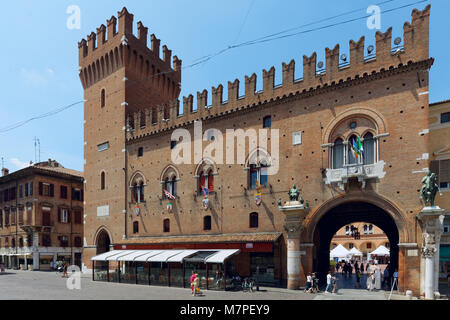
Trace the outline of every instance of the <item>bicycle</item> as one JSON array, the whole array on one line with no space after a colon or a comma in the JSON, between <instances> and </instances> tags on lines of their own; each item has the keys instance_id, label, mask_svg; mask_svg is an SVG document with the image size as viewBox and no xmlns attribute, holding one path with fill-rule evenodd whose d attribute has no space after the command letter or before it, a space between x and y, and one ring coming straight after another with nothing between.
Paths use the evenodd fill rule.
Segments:
<instances>
[{"instance_id":1,"label":"bicycle","mask_svg":"<svg viewBox=\"0 0 450 320\"><path fill-rule=\"evenodd\" d=\"M244 292L249 292L251 293L255 291L255 283L252 279L248 278L245 278L242 283L242 288Z\"/></svg>"}]
</instances>

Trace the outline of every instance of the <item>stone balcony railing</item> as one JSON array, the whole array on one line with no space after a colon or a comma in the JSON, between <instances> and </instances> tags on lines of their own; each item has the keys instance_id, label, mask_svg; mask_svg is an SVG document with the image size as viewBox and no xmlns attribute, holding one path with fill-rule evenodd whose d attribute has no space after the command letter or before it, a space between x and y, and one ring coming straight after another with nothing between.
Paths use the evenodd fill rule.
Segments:
<instances>
[{"instance_id":1,"label":"stone balcony railing","mask_svg":"<svg viewBox=\"0 0 450 320\"><path fill-rule=\"evenodd\" d=\"M342 168L336 169L326 169L326 177L324 180L326 184L336 184L343 190L345 189L345 185L350 178L356 178L362 183L362 187L364 188L367 180L376 178L380 179L385 177L386 172L384 171L385 161L380 161L373 164L363 165L365 164L356 164L346 165Z\"/></svg>"}]
</instances>

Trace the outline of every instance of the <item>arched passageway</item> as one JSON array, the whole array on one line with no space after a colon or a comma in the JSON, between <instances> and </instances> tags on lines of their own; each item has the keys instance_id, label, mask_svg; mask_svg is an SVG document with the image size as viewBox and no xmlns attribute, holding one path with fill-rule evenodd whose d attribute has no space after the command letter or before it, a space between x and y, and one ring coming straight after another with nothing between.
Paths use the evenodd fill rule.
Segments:
<instances>
[{"instance_id":1,"label":"arched passageway","mask_svg":"<svg viewBox=\"0 0 450 320\"><path fill-rule=\"evenodd\" d=\"M110 238L106 230L102 229L99 233L97 237L96 246L96 254L99 255L106 252L110 251L110 247L111 243Z\"/></svg>"},{"instance_id":2,"label":"arched passageway","mask_svg":"<svg viewBox=\"0 0 450 320\"><path fill-rule=\"evenodd\" d=\"M322 216L315 229L314 234L314 246L316 250L315 258L313 260L313 270L318 272L322 285L330 267L330 245L333 237L339 229L348 224L364 221L377 226L384 231L390 243L390 263L392 269L398 269L398 252L399 234L397 226L391 215L379 207L369 203L363 202L348 202L337 206L331 209Z\"/></svg>"}]
</instances>

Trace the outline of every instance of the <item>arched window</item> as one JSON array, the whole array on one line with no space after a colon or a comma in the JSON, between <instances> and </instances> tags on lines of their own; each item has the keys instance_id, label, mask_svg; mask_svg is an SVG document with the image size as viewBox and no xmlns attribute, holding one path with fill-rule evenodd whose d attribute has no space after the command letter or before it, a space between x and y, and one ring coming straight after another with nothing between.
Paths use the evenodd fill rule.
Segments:
<instances>
[{"instance_id":1,"label":"arched window","mask_svg":"<svg viewBox=\"0 0 450 320\"><path fill-rule=\"evenodd\" d=\"M347 147L348 146L347 150L348 158L348 164L356 164L358 163L358 159L354 151L353 144L353 143L357 143L357 137L354 135L349 138Z\"/></svg>"},{"instance_id":2,"label":"arched window","mask_svg":"<svg viewBox=\"0 0 450 320\"><path fill-rule=\"evenodd\" d=\"M267 166L263 164L258 165L254 164L250 164L249 177L249 183L250 189L256 189L257 187L257 182L260 182L258 183L262 185L260 186L266 187L268 183L267 174Z\"/></svg>"},{"instance_id":3,"label":"arched window","mask_svg":"<svg viewBox=\"0 0 450 320\"><path fill-rule=\"evenodd\" d=\"M105 190L105 172L102 172L101 175L101 190Z\"/></svg>"},{"instance_id":4,"label":"arched window","mask_svg":"<svg viewBox=\"0 0 450 320\"><path fill-rule=\"evenodd\" d=\"M145 202L144 193L144 182L142 181L138 182L135 182L133 186L133 190L134 198L135 203L141 203Z\"/></svg>"},{"instance_id":5,"label":"arched window","mask_svg":"<svg viewBox=\"0 0 450 320\"><path fill-rule=\"evenodd\" d=\"M166 191L175 197L177 196L177 179L174 175L171 180L169 177L166 177L164 185L164 190ZM169 198L167 197L169 196L165 195L166 198Z\"/></svg>"},{"instance_id":6,"label":"arched window","mask_svg":"<svg viewBox=\"0 0 450 320\"><path fill-rule=\"evenodd\" d=\"M271 128L271 116L266 116L265 118L264 116L263 123L263 128Z\"/></svg>"},{"instance_id":7,"label":"arched window","mask_svg":"<svg viewBox=\"0 0 450 320\"><path fill-rule=\"evenodd\" d=\"M214 192L214 177L213 172L211 169L208 173L208 186L209 192Z\"/></svg>"},{"instance_id":8,"label":"arched window","mask_svg":"<svg viewBox=\"0 0 450 320\"><path fill-rule=\"evenodd\" d=\"M351 249L355 246L354 245L353 243L349 243L348 245L350 250Z\"/></svg>"},{"instance_id":9,"label":"arched window","mask_svg":"<svg viewBox=\"0 0 450 320\"><path fill-rule=\"evenodd\" d=\"M136 221L134 222L133 223L133 233L135 234L139 233L139 223L140 222Z\"/></svg>"},{"instance_id":10,"label":"arched window","mask_svg":"<svg viewBox=\"0 0 450 320\"><path fill-rule=\"evenodd\" d=\"M368 228L368 234L373 234L373 226L371 223Z\"/></svg>"},{"instance_id":11,"label":"arched window","mask_svg":"<svg viewBox=\"0 0 450 320\"><path fill-rule=\"evenodd\" d=\"M163 231L166 233L170 232L170 219L165 219L163 223Z\"/></svg>"},{"instance_id":12,"label":"arched window","mask_svg":"<svg viewBox=\"0 0 450 320\"><path fill-rule=\"evenodd\" d=\"M22 237L20 237L19 240L19 247L23 248L22 247L24 246L24 242Z\"/></svg>"},{"instance_id":13,"label":"arched window","mask_svg":"<svg viewBox=\"0 0 450 320\"><path fill-rule=\"evenodd\" d=\"M344 147L343 140L339 138L335 141L332 151L333 155L333 169L336 169L343 168L344 162Z\"/></svg>"},{"instance_id":14,"label":"arched window","mask_svg":"<svg viewBox=\"0 0 450 320\"><path fill-rule=\"evenodd\" d=\"M211 216L205 216L204 219L203 230L208 231L206 230L211 230Z\"/></svg>"},{"instance_id":15,"label":"arched window","mask_svg":"<svg viewBox=\"0 0 450 320\"><path fill-rule=\"evenodd\" d=\"M176 198L178 196L177 195L178 174L176 170L173 166L168 166L161 177L162 195L164 199L168 199L172 196ZM171 196L168 195L170 194Z\"/></svg>"},{"instance_id":16,"label":"arched window","mask_svg":"<svg viewBox=\"0 0 450 320\"><path fill-rule=\"evenodd\" d=\"M258 228L258 213L254 212L250 214L250 228Z\"/></svg>"},{"instance_id":17,"label":"arched window","mask_svg":"<svg viewBox=\"0 0 450 320\"><path fill-rule=\"evenodd\" d=\"M139 147L138 152L138 157L142 157L144 153L144 148L143 147Z\"/></svg>"},{"instance_id":18,"label":"arched window","mask_svg":"<svg viewBox=\"0 0 450 320\"><path fill-rule=\"evenodd\" d=\"M105 107L106 96L105 93L105 89L102 89L101 94L101 106L102 108Z\"/></svg>"},{"instance_id":19,"label":"arched window","mask_svg":"<svg viewBox=\"0 0 450 320\"><path fill-rule=\"evenodd\" d=\"M364 225L363 228L363 234L367 234L368 230L368 226L366 225Z\"/></svg>"},{"instance_id":20,"label":"arched window","mask_svg":"<svg viewBox=\"0 0 450 320\"><path fill-rule=\"evenodd\" d=\"M199 177L199 194L204 194L204 188L207 188L209 193L214 192L214 176L212 168L211 171L210 169L207 174L203 171L200 172Z\"/></svg>"},{"instance_id":21,"label":"arched window","mask_svg":"<svg viewBox=\"0 0 450 320\"><path fill-rule=\"evenodd\" d=\"M351 233L351 231L350 226L346 226L345 229L345 233L346 235L350 235Z\"/></svg>"},{"instance_id":22,"label":"arched window","mask_svg":"<svg viewBox=\"0 0 450 320\"><path fill-rule=\"evenodd\" d=\"M375 141L372 134L371 133L367 133L364 137L363 146L364 152L363 157L363 161L364 165L372 164L375 163Z\"/></svg>"}]
</instances>

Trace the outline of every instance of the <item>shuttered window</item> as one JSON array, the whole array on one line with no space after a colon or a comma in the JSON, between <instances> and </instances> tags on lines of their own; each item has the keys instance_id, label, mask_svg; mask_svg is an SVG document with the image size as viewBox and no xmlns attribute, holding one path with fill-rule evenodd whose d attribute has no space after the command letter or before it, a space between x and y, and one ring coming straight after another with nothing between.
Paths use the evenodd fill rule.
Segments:
<instances>
[{"instance_id":1,"label":"shuttered window","mask_svg":"<svg viewBox=\"0 0 450 320\"><path fill-rule=\"evenodd\" d=\"M450 159L446 160L437 160L431 161L430 166L430 171L434 173L436 173L437 177L438 184L439 184L441 188L449 188L450 186Z\"/></svg>"}]
</instances>

